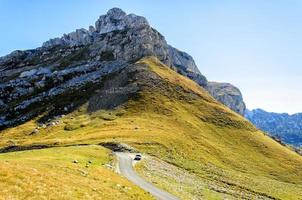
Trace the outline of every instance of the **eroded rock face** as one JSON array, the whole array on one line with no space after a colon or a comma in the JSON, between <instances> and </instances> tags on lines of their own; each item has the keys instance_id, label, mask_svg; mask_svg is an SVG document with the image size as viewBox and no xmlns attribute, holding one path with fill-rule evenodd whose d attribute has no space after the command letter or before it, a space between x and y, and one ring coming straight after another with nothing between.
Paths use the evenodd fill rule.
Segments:
<instances>
[{"instance_id":1,"label":"eroded rock face","mask_svg":"<svg viewBox=\"0 0 302 200\"><path fill-rule=\"evenodd\" d=\"M77 46L82 45L88 45L92 43L93 41L93 39L92 32L89 31L85 29L78 29L74 32L72 32L68 34L64 34L63 37L59 38L50 39L50 40L42 44L44 45L41 46L46 47L51 47L59 45Z\"/></svg>"},{"instance_id":2,"label":"eroded rock face","mask_svg":"<svg viewBox=\"0 0 302 200\"><path fill-rule=\"evenodd\" d=\"M172 62L173 60L173 65L179 68L181 69L179 70L183 70L188 72L192 72L197 74L201 74L198 68L195 63L195 62L191 56L185 52L183 52L171 46L169 46L169 54L171 58Z\"/></svg>"},{"instance_id":3,"label":"eroded rock face","mask_svg":"<svg viewBox=\"0 0 302 200\"><path fill-rule=\"evenodd\" d=\"M174 66L177 72L188 77L196 82L200 85L204 87L206 87L207 83L207 81L206 77L201 74L198 68L195 63L194 59L188 54L185 52L183 52L169 45L168 48L169 56L171 60L172 64L172 66Z\"/></svg>"},{"instance_id":4,"label":"eroded rock face","mask_svg":"<svg viewBox=\"0 0 302 200\"><path fill-rule=\"evenodd\" d=\"M118 8L114 8L110 10L109 10L106 15L103 15L99 17L95 24L96 29L96 33L97 32L101 34L110 32L118 30L123 30L132 28L136 28L136 29L145 27L149 26L149 24L147 20L143 17L132 14L127 15L125 12Z\"/></svg>"},{"instance_id":5,"label":"eroded rock face","mask_svg":"<svg viewBox=\"0 0 302 200\"><path fill-rule=\"evenodd\" d=\"M62 69L57 69L51 73L37 73L40 71L47 72L53 70L51 67L37 70L30 70L28 73L32 75L21 76L13 80L0 84L0 108L1 112L0 117L0 128L7 127L30 119L40 113L46 111L56 113L63 113L71 110L82 103L88 98L90 93L95 90L100 86L103 77L113 73L121 69L127 65L123 62L117 61L94 61L85 64L81 64Z\"/></svg>"},{"instance_id":6,"label":"eroded rock face","mask_svg":"<svg viewBox=\"0 0 302 200\"><path fill-rule=\"evenodd\" d=\"M208 82L206 88L213 97L234 111L240 114L240 115L244 115L246 108L245 104L243 100L242 95L239 89L236 87L228 83L227 83Z\"/></svg>"},{"instance_id":7,"label":"eroded rock face","mask_svg":"<svg viewBox=\"0 0 302 200\"><path fill-rule=\"evenodd\" d=\"M95 27L91 26L90 25L89 30L79 29L74 32L64 35L60 38L51 39L43 44L43 48L51 48L57 46L67 46L71 47L83 45L91 46L92 51L90 57L106 55L112 59L122 59L128 61L136 60L146 56L156 56L164 63L176 69L181 73L185 75L187 74L196 79L203 78L199 81L206 85L206 79L198 75L201 75L192 57L186 53L178 50L168 45L164 37L149 25L148 21L143 17L132 14L127 14L119 8L113 8L107 12L107 14L99 17L95 24Z\"/></svg>"}]
</instances>

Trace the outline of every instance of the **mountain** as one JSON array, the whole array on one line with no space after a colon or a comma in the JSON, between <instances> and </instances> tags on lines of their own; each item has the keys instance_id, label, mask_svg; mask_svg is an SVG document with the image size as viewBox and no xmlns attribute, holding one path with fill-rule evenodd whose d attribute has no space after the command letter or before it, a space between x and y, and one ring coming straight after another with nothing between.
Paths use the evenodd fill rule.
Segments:
<instances>
[{"instance_id":1,"label":"mountain","mask_svg":"<svg viewBox=\"0 0 302 200\"><path fill-rule=\"evenodd\" d=\"M297 147L302 147L302 114L300 113L295 114L291 115L284 113L278 114L280 113L267 112L261 109L255 109L250 111L248 109L246 112L245 117L252 122L255 126L264 131L268 133L272 136L288 144L293 145Z\"/></svg>"},{"instance_id":2,"label":"mountain","mask_svg":"<svg viewBox=\"0 0 302 200\"><path fill-rule=\"evenodd\" d=\"M140 152L143 156L143 160L135 166L139 174L157 186L183 199L302 199L302 157L290 149L273 140L255 127L245 118L214 99L206 89L209 81L198 71L192 57L168 45L163 36L150 26L144 18L132 14L128 15L121 10L115 8L99 18L95 27L90 27L88 31L83 29L46 42L39 49L24 51L17 51L1 59L1 94L0 172L0 196L6 199L46 198L53 199L154 199L149 194L116 173L116 159L111 150L116 149L133 152ZM235 96L227 86L229 97Z\"/></svg>"},{"instance_id":3,"label":"mountain","mask_svg":"<svg viewBox=\"0 0 302 200\"><path fill-rule=\"evenodd\" d=\"M89 30L79 29L60 38L52 39L44 43L42 47L33 50L21 51L15 51L8 55L0 58L0 128L14 125L30 119L52 106L52 110L57 113L66 109L72 109L78 102L71 104L68 102L65 103L57 100L61 96L71 92L75 94L79 91L83 91L88 85L95 84L99 77L117 71L127 62L133 62L144 56L155 56L173 69L195 81L201 86L206 87L208 82L206 78L201 74L191 56L168 45L165 39L161 34L151 27L145 18L131 14L128 15L117 7L108 11L107 15L102 15L96 22L95 27L91 26ZM237 111L236 107L237 101L235 100L231 107ZM37 104L42 105L33 110L30 107ZM57 101L56 105L49 105L50 102ZM227 105L230 105L222 99L217 98ZM226 100L232 101L232 96ZM90 93L91 88L86 92Z\"/></svg>"}]
</instances>

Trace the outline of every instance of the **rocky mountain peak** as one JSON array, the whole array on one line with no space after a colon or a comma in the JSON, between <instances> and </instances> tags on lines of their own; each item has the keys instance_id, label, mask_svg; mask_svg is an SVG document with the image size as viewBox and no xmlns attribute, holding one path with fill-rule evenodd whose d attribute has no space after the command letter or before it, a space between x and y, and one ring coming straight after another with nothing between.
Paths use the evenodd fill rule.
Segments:
<instances>
[{"instance_id":1,"label":"rocky mountain peak","mask_svg":"<svg viewBox=\"0 0 302 200\"><path fill-rule=\"evenodd\" d=\"M99 17L95 24L96 30L97 32L101 34L106 33L117 30L123 30L129 28L140 28L144 26L149 26L148 22L144 17L138 16L134 14L129 14L127 15L124 11L119 8L113 8L108 11L106 15L103 15Z\"/></svg>"},{"instance_id":2,"label":"rocky mountain peak","mask_svg":"<svg viewBox=\"0 0 302 200\"><path fill-rule=\"evenodd\" d=\"M160 33L150 26L148 22L144 17L133 14L127 14L119 8L111 8L105 15L101 15L94 25L96 26L90 26L88 30L82 28L68 34L64 34L61 38L57 38L51 39L43 44L43 48L51 48L57 46L66 46L70 47L85 46L91 45L91 50L90 57L94 58L98 58L102 55L106 55L114 59L130 61L136 60L146 56L156 56L161 61L185 76L187 76L202 86L206 86L207 81L205 77L201 74L192 57L188 54L168 45L164 37Z\"/></svg>"},{"instance_id":3,"label":"rocky mountain peak","mask_svg":"<svg viewBox=\"0 0 302 200\"><path fill-rule=\"evenodd\" d=\"M217 90L212 87L207 87L208 83L206 77L201 74L194 61L190 55L171 46L166 42L165 37L149 25L148 21L143 17L132 14L127 14L119 8L113 8L104 15L101 15L97 21L95 27L90 25L89 30L82 28L58 38L51 39L43 44L42 47L36 49L23 51L16 51L6 56L0 58L0 127L7 127L30 119L40 113L53 107L53 103L59 99L62 105L56 105L54 112L61 110L68 110L77 105L74 101L71 107L69 102L78 97L78 102L82 102L83 96L74 96L77 92L82 91L84 95L95 90L94 85L101 84L102 78L117 72L127 65L147 56L153 56L179 73L193 80L201 86L209 90L214 97ZM242 98L231 94L224 98L217 98L217 99L237 112L242 113ZM35 106L34 113L31 109Z\"/></svg>"},{"instance_id":4,"label":"rocky mountain peak","mask_svg":"<svg viewBox=\"0 0 302 200\"><path fill-rule=\"evenodd\" d=\"M148 21L144 17L133 14L129 14L127 15L124 11L119 8L111 8L105 15L101 15L95 23L95 27L90 25L88 30L82 28L68 34L64 34L63 37L51 39L43 44L43 47L50 47L60 45L76 46L81 45L85 45L93 43L97 37L101 34L109 33L115 31L120 31L128 29L133 29L150 28Z\"/></svg>"},{"instance_id":5,"label":"rocky mountain peak","mask_svg":"<svg viewBox=\"0 0 302 200\"><path fill-rule=\"evenodd\" d=\"M116 7L114 8L113 8L107 11L107 15L104 16L107 16L113 20L122 20L127 14L121 9Z\"/></svg>"}]
</instances>

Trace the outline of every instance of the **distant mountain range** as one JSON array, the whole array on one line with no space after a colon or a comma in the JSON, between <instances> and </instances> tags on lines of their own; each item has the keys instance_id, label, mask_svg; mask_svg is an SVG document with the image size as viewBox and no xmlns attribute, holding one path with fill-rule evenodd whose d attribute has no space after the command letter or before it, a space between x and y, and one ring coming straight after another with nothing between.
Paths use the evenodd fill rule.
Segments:
<instances>
[{"instance_id":1,"label":"distant mountain range","mask_svg":"<svg viewBox=\"0 0 302 200\"><path fill-rule=\"evenodd\" d=\"M272 136L277 138L286 143L298 147L302 147L302 113L298 113L296 114L290 115L286 113L278 113L268 112L261 109L255 109L251 111L246 110L245 117L249 120L258 128L268 133Z\"/></svg>"}]
</instances>

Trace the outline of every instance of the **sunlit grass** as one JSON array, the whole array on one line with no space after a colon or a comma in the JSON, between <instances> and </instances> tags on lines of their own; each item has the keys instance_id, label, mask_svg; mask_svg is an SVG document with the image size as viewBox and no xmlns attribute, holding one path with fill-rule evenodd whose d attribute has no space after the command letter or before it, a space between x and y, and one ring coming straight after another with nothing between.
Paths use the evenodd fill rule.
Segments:
<instances>
[{"instance_id":1,"label":"sunlit grass","mask_svg":"<svg viewBox=\"0 0 302 200\"><path fill-rule=\"evenodd\" d=\"M113 165L113 158L109 151L99 146L77 146L73 147L61 147L38 150L0 154L0 199L92 199L151 199L149 195L123 178L113 172L111 168L105 167Z\"/></svg>"},{"instance_id":2,"label":"sunlit grass","mask_svg":"<svg viewBox=\"0 0 302 200\"><path fill-rule=\"evenodd\" d=\"M101 110L91 113L87 112L87 104L77 110L61 118L58 125L42 128L35 134L31 134L37 125L34 120L28 122L15 128L11 128L1 132L0 143L2 147L12 144L19 145L46 144L61 146L73 144L98 144L105 141L113 141L126 143L145 153L152 155L196 175L207 184L209 183L217 185L217 188L225 188L230 194L240 193L251 193L258 195L283 199L301 199L302 193L302 158L294 152L272 140L261 132L239 115L217 102L204 90L195 83L171 70L154 58L139 60L139 64L148 65L150 72L156 74L161 80L155 88L150 86L155 84L146 80L138 80L145 84L139 94L139 98L130 100L125 104L113 110ZM206 194L218 196L210 191ZM17 169L15 174L19 174Z\"/></svg>"}]
</instances>

